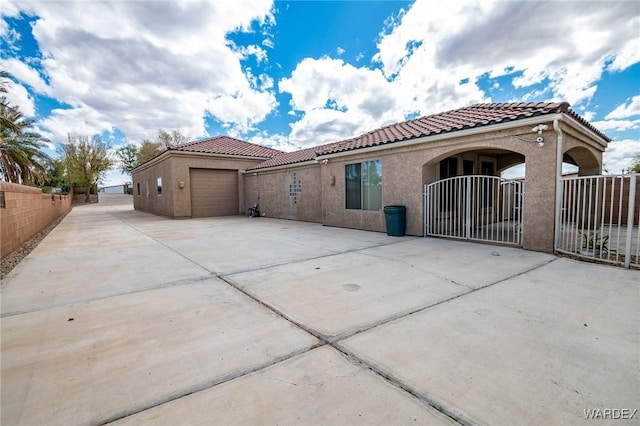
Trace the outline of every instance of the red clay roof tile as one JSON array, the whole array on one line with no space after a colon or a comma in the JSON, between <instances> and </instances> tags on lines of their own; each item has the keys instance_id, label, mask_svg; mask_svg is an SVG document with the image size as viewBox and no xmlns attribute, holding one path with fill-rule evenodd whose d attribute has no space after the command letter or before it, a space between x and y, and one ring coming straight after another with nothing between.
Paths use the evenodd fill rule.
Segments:
<instances>
[{"instance_id":1,"label":"red clay roof tile","mask_svg":"<svg viewBox=\"0 0 640 426\"><path fill-rule=\"evenodd\" d=\"M353 138L287 153L225 136L216 137L184 144L171 148L171 150L217 154L249 156L268 159L247 170L257 170L281 166L291 165L313 160L319 156L398 142L433 135L475 128L538 116L560 113L567 114L604 139L611 140L572 110L567 102L541 102L539 103L484 103L409 120L383 127Z\"/></svg>"},{"instance_id":2,"label":"red clay roof tile","mask_svg":"<svg viewBox=\"0 0 640 426\"><path fill-rule=\"evenodd\" d=\"M480 127L532 117L558 113L566 113L604 139L610 139L573 111L566 102L542 102L538 103L484 103L406 121L390 125L347 140L328 145L318 153L323 155L390 143L438 134L451 132Z\"/></svg>"},{"instance_id":3,"label":"red clay roof tile","mask_svg":"<svg viewBox=\"0 0 640 426\"><path fill-rule=\"evenodd\" d=\"M270 159L284 153L281 151L255 144L247 142L226 136L217 136L215 137L189 142L169 148L170 151L194 152L224 155L241 156Z\"/></svg>"}]
</instances>

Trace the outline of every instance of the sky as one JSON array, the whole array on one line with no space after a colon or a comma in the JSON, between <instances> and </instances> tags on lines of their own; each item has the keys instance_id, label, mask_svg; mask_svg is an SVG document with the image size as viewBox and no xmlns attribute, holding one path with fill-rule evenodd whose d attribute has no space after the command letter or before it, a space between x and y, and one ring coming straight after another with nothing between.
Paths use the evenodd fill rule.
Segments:
<instances>
[{"instance_id":1,"label":"sky","mask_svg":"<svg viewBox=\"0 0 640 426\"><path fill-rule=\"evenodd\" d=\"M313 1L235 0L229 1L110 0L102 1L0 0L0 67L15 77L7 98L27 116L36 120L36 130L51 141L46 151L54 156L56 145L65 142L68 134L99 135L114 148L155 138L159 129L176 130L193 139L224 134L286 151L342 140L391 123L483 102L564 101L613 140L604 155L604 168L610 173L620 173L640 151L640 1L511 1L507 0ZM124 183L131 178L112 170L103 181L104 186Z\"/></svg>"}]
</instances>

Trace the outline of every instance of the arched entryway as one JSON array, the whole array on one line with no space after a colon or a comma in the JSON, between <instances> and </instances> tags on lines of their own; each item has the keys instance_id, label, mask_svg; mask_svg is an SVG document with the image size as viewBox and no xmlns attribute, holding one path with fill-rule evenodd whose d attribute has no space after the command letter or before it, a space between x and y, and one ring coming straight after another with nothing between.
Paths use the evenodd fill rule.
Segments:
<instances>
[{"instance_id":1,"label":"arched entryway","mask_svg":"<svg viewBox=\"0 0 640 426\"><path fill-rule=\"evenodd\" d=\"M507 150L479 148L474 150L453 151L434 159L423 165L424 201L424 235L506 244L522 246L522 231L524 179L505 179L500 176L500 172L526 160L523 154Z\"/></svg>"}]
</instances>

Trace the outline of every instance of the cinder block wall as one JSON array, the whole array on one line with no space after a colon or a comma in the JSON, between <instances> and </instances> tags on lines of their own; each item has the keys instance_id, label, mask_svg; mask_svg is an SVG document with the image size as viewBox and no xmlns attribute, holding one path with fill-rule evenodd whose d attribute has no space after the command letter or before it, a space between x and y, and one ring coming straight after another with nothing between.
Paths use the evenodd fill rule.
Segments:
<instances>
[{"instance_id":1,"label":"cinder block wall","mask_svg":"<svg viewBox=\"0 0 640 426\"><path fill-rule=\"evenodd\" d=\"M0 189L4 194L4 208L0 208L0 258L4 258L23 243L32 237L61 215L70 210L73 196L65 195L42 194L41 189L5 182L0 182Z\"/></svg>"}]
</instances>

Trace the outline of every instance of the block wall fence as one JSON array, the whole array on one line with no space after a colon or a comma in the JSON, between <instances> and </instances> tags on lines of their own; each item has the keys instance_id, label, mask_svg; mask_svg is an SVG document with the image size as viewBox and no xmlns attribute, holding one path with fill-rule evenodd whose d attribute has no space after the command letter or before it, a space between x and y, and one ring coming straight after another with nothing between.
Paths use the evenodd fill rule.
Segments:
<instances>
[{"instance_id":1,"label":"block wall fence","mask_svg":"<svg viewBox=\"0 0 640 426\"><path fill-rule=\"evenodd\" d=\"M71 209L73 197L69 195L43 194L41 189L27 186L0 181L0 258L3 258L39 232L57 218Z\"/></svg>"}]
</instances>

